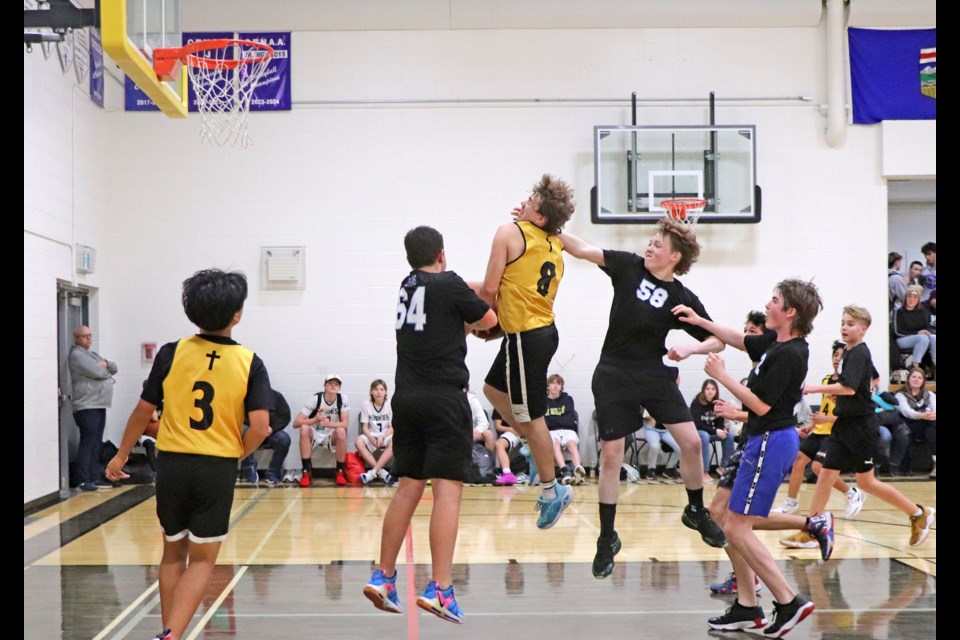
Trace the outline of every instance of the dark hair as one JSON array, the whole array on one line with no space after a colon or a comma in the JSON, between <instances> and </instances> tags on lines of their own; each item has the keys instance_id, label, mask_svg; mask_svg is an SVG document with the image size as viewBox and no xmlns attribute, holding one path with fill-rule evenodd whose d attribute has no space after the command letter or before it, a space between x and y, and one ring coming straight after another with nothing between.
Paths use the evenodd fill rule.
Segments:
<instances>
[{"instance_id":1,"label":"dark hair","mask_svg":"<svg viewBox=\"0 0 960 640\"><path fill-rule=\"evenodd\" d=\"M227 272L217 269L209 269L196 272L183 282L182 304L188 319L203 331L210 332L222 330L229 327L236 313L242 310L248 294L248 287L246 277L238 271Z\"/></svg>"},{"instance_id":2,"label":"dark hair","mask_svg":"<svg viewBox=\"0 0 960 640\"><path fill-rule=\"evenodd\" d=\"M922 268L924 266L922 262L920 261L912 261L910 264L911 269L914 265L918 265Z\"/></svg>"},{"instance_id":3,"label":"dark hair","mask_svg":"<svg viewBox=\"0 0 960 640\"><path fill-rule=\"evenodd\" d=\"M696 397L697 402L702 405L706 405L707 401L705 395L705 390L708 385L712 385L717 391L714 401L720 399L720 386L717 381L711 378L704 379L704 381L699 392Z\"/></svg>"},{"instance_id":4,"label":"dark hair","mask_svg":"<svg viewBox=\"0 0 960 640\"><path fill-rule=\"evenodd\" d=\"M669 218L665 218L658 221L655 233L661 234L664 238L669 240L671 250L681 253L681 257L674 269L674 273L678 275L685 275L699 258L701 248L692 227Z\"/></svg>"},{"instance_id":5,"label":"dark hair","mask_svg":"<svg viewBox=\"0 0 960 640\"><path fill-rule=\"evenodd\" d=\"M845 349L846 345L842 340L835 340L832 344L831 355L838 349Z\"/></svg>"},{"instance_id":6,"label":"dark hair","mask_svg":"<svg viewBox=\"0 0 960 640\"><path fill-rule=\"evenodd\" d=\"M823 303L817 288L812 282L805 281L798 279L786 279L778 283L775 288L780 294L783 300L783 307L785 311L792 309L796 310L791 329L801 337L806 337L813 329L813 321L823 307Z\"/></svg>"},{"instance_id":7,"label":"dark hair","mask_svg":"<svg viewBox=\"0 0 960 640\"><path fill-rule=\"evenodd\" d=\"M555 382L559 383L561 387L561 392L565 386L565 382L563 377L558 374L551 374L547 380L548 384Z\"/></svg>"},{"instance_id":8,"label":"dark hair","mask_svg":"<svg viewBox=\"0 0 960 640\"><path fill-rule=\"evenodd\" d=\"M762 328L765 327L766 319L766 313L762 311L757 310L753 310L748 313L746 318L746 322Z\"/></svg>"},{"instance_id":9,"label":"dark hair","mask_svg":"<svg viewBox=\"0 0 960 640\"><path fill-rule=\"evenodd\" d=\"M404 243L408 262L412 268L417 269L434 264L437 260L444 247L442 235L434 228L427 226L419 226L409 231L404 238Z\"/></svg>"},{"instance_id":10,"label":"dark hair","mask_svg":"<svg viewBox=\"0 0 960 640\"><path fill-rule=\"evenodd\" d=\"M546 222L543 227L544 231L551 235L559 233L572 216L575 206L573 200L573 189L565 182L548 174L544 174L541 178L532 188L532 194L538 195L540 199L538 209L539 214L545 218Z\"/></svg>"},{"instance_id":11,"label":"dark hair","mask_svg":"<svg viewBox=\"0 0 960 640\"><path fill-rule=\"evenodd\" d=\"M926 373L920 366L913 365L908 369L907 376L900 391L901 391L908 395L913 395L909 385L909 378L914 373L920 373L924 381L921 390L922 392L926 392L927 388Z\"/></svg>"},{"instance_id":12,"label":"dark hair","mask_svg":"<svg viewBox=\"0 0 960 640\"><path fill-rule=\"evenodd\" d=\"M926 242L921 248L921 253L925 255L929 252L936 252L937 248L936 247L936 242Z\"/></svg>"},{"instance_id":13,"label":"dark hair","mask_svg":"<svg viewBox=\"0 0 960 640\"><path fill-rule=\"evenodd\" d=\"M888 254L888 268L893 268L894 264L898 261L902 259L902 255L895 251Z\"/></svg>"}]
</instances>

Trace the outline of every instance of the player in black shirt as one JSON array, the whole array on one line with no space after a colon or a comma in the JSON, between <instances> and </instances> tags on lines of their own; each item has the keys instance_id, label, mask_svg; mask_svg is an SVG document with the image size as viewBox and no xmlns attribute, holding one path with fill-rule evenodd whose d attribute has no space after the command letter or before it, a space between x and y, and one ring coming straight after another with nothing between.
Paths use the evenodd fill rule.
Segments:
<instances>
[{"instance_id":1,"label":"player in black shirt","mask_svg":"<svg viewBox=\"0 0 960 640\"><path fill-rule=\"evenodd\" d=\"M420 226L407 233L404 242L411 271L401 282L396 319L397 352L396 389L392 402L394 434L393 447L395 462L392 474L399 477L399 487L385 514L381 539L380 564L363 591L378 609L399 614L402 610L396 590L396 560L414 512L430 479L434 501L430 524L432 579L416 603L419 607L450 622L461 623L464 617L455 600L451 578L461 499L464 462L472 447L473 415L464 389L470 378L464 360L467 349L464 329L488 329L497 324L497 315L456 273L447 271L442 235L431 227Z\"/></svg>"},{"instance_id":2,"label":"player in black shirt","mask_svg":"<svg viewBox=\"0 0 960 640\"><path fill-rule=\"evenodd\" d=\"M801 391L807 371L808 347L805 337L812 329L812 323L822 306L820 295L812 283L790 279L779 282L767 307L766 330L762 335L745 335L737 329L719 326L684 305L673 310L682 321L705 328L731 346L746 350L752 361L757 362L744 386L727 371L722 358L714 354L708 354L705 372L725 386L742 403L748 414L748 436L731 493L728 512L724 520L724 531L730 544L727 551L733 563L736 576L745 587L739 590L738 599L725 614L708 620L708 626L718 630L761 629L766 637L781 637L814 611L814 604L794 591L778 568L773 557L752 530L768 516L782 480L791 468L800 445L793 409L802 398ZM773 621L768 624L752 587L755 573L766 584L775 598ZM826 514L810 524L815 530L826 530L824 558L832 551L832 515Z\"/></svg>"},{"instance_id":3,"label":"player in black shirt","mask_svg":"<svg viewBox=\"0 0 960 640\"><path fill-rule=\"evenodd\" d=\"M643 406L658 423L664 425L680 446L680 466L689 501L681 519L685 525L699 531L705 542L718 548L726 544L722 531L703 504L701 443L688 406L677 385L678 369L664 365L663 356L679 362L690 355L722 350L723 344L704 329L680 322L671 311L676 305L687 305L708 318L698 298L673 276L686 273L699 256L700 247L691 229L670 219L658 224L643 257L630 252L603 250L565 232L560 234L565 250L573 256L595 263L610 277L614 293L607 332L592 382L600 438L602 442L599 487L600 534L593 566L593 575L598 578L609 576L614 567L614 557L622 546L614 527L619 487L619 475L624 453L625 436L642 428ZM668 333L675 329L684 330L700 342L675 346L668 352L665 342Z\"/></svg>"},{"instance_id":4,"label":"player in black shirt","mask_svg":"<svg viewBox=\"0 0 960 640\"><path fill-rule=\"evenodd\" d=\"M910 519L911 528L910 547L917 547L926 539L935 518L935 509L914 503L892 486L877 479L874 472L874 457L879 436L879 423L872 398L871 383L875 374L869 349L863 341L872 319L867 309L851 304L843 309L841 336L846 346L839 370L839 381L831 384L804 386L803 394L822 393L835 394L837 398L835 413L837 420L824 448L826 455L816 486L810 510L815 515L825 508L832 487L843 468L853 468L859 489L877 497L904 512Z\"/></svg>"}]
</instances>

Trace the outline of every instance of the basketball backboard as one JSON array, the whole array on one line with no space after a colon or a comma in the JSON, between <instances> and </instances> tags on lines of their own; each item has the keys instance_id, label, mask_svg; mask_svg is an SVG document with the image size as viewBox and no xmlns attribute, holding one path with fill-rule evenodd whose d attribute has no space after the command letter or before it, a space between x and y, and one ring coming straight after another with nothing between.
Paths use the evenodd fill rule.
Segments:
<instances>
[{"instance_id":1,"label":"basketball backboard","mask_svg":"<svg viewBox=\"0 0 960 640\"><path fill-rule=\"evenodd\" d=\"M613 126L594 127L595 175L595 191L592 204L592 220L597 223L654 223L664 217L666 211L658 205L663 199L688 197L705 199L708 203L698 223L723 222L758 222L760 218L760 191L756 184L756 131L754 125L654 126Z\"/></svg>"},{"instance_id":2,"label":"basketball backboard","mask_svg":"<svg viewBox=\"0 0 960 640\"><path fill-rule=\"evenodd\" d=\"M100 0L101 26L103 49L137 86L169 117L187 117L187 86L186 69L180 68L176 78L171 81L160 81L153 69L153 50L160 48L182 47L181 12L181 0Z\"/></svg>"}]
</instances>

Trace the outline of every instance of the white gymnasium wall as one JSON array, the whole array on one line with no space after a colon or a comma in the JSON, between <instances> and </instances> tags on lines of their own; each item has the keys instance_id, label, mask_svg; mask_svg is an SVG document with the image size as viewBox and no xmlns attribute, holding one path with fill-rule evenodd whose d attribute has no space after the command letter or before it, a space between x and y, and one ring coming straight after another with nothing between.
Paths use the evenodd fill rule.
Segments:
<instances>
[{"instance_id":1,"label":"white gymnasium wall","mask_svg":"<svg viewBox=\"0 0 960 640\"><path fill-rule=\"evenodd\" d=\"M921 252L921 246L930 241L936 242L936 203L898 203L889 205L889 214L888 245L890 251L896 251L904 256L902 270L905 274L911 261L919 261L924 263L925 259Z\"/></svg>"},{"instance_id":2,"label":"white gymnasium wall","mask_svg":"<svg viewBox=\"0 0 960 640\"><path fill-rule=\"evenodd\" d=\"M704 256L683 281L699 294L716 320L740 326L747 311L765 304L777 280L793 275L817 280L827 305L812 337L811 380L825 372L842 305L856 301L880 312L886 305L884 281L875 275L886 256L886 187L879 171L881 133L878 127L851 127L841 148L832 150L824 141L825 121L815 106L824 102L822 36L817 28L695 30L681 40L677 29L632 30L315 32L293 34L293 112L250 115L256 146L248 150L212 149L199 145L197 117L180 122L152 114L107 113L102 144L112 152L102 166L112 185L97 246L104 266L98 272L104 353L121 363L114 409L108 415L108 437L117 438L148 371L139 365L139 343L169 341L192 331L179 306L179 281L197 269L212 266L241 269L251 277L251 296L235 337L254 348L267 363L274 386L285 394L295 411L329 371L342 375L356 413L372 379L383 376L391 385L395 359L392 335L396 289L407 269L401 239L410 227L429 223L444 233L450 267L469 280L482 277L493 232L544 171L564 177L576 187L579 209L568 229L604 247L641 250L651 232L648 226L593 226L589 220L593 124L630 123L626 104L476 103L471 98L628 98L632 90L644 98L700 98L715 90L720 97L813 96L812 104L786 100L721 103L716 114L720 123L756 123L758 128L758 179L764 190L762 224L700 227ZM569 260L556 305L561 341L553 369L562 373L585 418L593 404L590 381L606 328L611 293L608 280L597 268ZM306 290L294 294L259 291L260 246L304 245L307 258ZM703 124L709 116L704 102L640 106L639 121L645 124ZM471 384L477 392L497 346L470 339ZM691 399L703 379L702 357L682 365L682 386ZM388 105L391 100L464 99L463 105ZM883 335L869 335L877 363L886 362ZM747 357L727 351L730 368L745 374ZM322 101L374 101L379 104L322 105Z\"/></svg>"},{"instance_id":3,"label":"white gymnasium wall","mask_svg":"<svg viewBox=\"0 0 960 640\"><path fill-rule=\"evenodd\" d=\"M63 75L55 53L46 61L36 45L35 52L24 54L24 301L23 328L24 360L24 503L59 490L57 311L57 280L97 288L102 271L111 267L111 259L99 239L107 210L103 203L107 187L103 164L104 143L97 135L98 123L105 122L105 116L90 102L85 90L76 84L73 69ZM99 272L84 279L74 279L72 247L76 242L100 249ZM100 327L94 326L96 350L101 350ZM96 319L95 295L92 312Z\"/></svg>"}]
</instances>

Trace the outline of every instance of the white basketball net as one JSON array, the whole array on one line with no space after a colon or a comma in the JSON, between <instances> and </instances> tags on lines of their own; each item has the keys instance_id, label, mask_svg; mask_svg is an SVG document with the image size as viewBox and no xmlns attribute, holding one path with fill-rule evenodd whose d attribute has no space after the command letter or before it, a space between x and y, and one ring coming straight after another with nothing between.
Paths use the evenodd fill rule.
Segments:
<instances>
[{"instance_id":1,"label":"white basketball net","mask_svg":"<svg viewBox=\"0 0 960 640\"><path fill-rule=\"evenodd\" d=\"M239 42L233 42L227 46L202 51L189 57L187 67L201 117L201 140L219 146L230 145L244 147L254 144L247 132L247 120L253 92L269 65L272 55L269 51ZM231 67L238 60L251 60L232 69Z\"/></svg>"},{"instance_id":2,"label":"white basketball net","mask_svg":"<svg viewBox=\"0 0 960 640\"><path fill-rule=\"evenodd\" d=\"M679 199L665 199L660 202L660 207L666 211L666 217L679 223L693 227L697 222L706 205L706 201L701 199L691 198L681 198Z\"/></svg>"}]
</instances>

